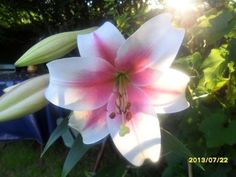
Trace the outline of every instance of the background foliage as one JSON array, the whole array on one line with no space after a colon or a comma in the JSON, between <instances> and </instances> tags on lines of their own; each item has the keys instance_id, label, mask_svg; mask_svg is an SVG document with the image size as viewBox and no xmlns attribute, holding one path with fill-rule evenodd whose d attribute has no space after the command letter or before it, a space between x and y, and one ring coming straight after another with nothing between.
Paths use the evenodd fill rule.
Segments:
<instances>
[{"instance_id":1,"label":"background foliage","mask_svg":"<svg viewBox=\"0 0 236 177\"><path fill-rule=\"evenodd\" d=\"M126 37L130 35L145 21L153 16L165 11L170 11L175 17L174 21L176 25L186 29L186 34L184 43L172 67L179 68L187 73L192 78L187 90L188 99L191 105L189 109L183 112L164 116L160 114L161 124L162 126L181 140L194 155L196 157L229 157L229 163L225 164L203 164L205 171L193 165L193 172L194 176L203 177L235 177L236 171L236 53L236 0L200 0L196 1L195 9L185 14L174 9L166 6L162 9L150 9L147 1L137 0L105 0L101 1L71 0L45 0L41 1L33 0L1 0L0 5L0 57L4 59L0 62L7 63L13 63L28 48L41 39L52 34L64 31L75 30L102 24L106 20L112 21L123 33ZM107 156L114 153L109 142L105 149L105 156L96 176L110 176L108 175L143 177L151 176L172 177L183 177L188 176L187 171L187 158L179 155L178 149L172 153L168 152L163 152L163 156L159 164L152 165L148 164L138 169L133 168L129 166L117 156L113 157L118 160L111 162ZM15 52L8 53L8 48ZM78 54L75 50L71 55ZM83 159L80 163L84 163Z\"/></svg>"}]
</instances>

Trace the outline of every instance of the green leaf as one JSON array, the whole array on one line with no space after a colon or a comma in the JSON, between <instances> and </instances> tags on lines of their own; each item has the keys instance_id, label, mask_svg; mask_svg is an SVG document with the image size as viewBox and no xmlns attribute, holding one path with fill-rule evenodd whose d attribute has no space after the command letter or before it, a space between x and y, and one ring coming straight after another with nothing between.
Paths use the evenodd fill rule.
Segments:
<instances>
[{"instance_id":1,"label":"green leaf","mask_svg":"<svg viewBox=\"0 0 236 177\"><path fill-rule=\"evenodd\" d=\"M68 129L68 119L66 118L64 118L62 122L58 125L51 135L47 143L44 148L43 152L41 153L41 157L42 157L52 144L65 133Z\"/></svg>"},{"instance_id":2,"label":"green leaf","mask_svg":"<svg viewBox=\"0 0 236 177\"><path fill-rule=\"evenodd\" d=\"M202 63L203 58L199 52L196 52L190 55L179 58L175 60L173 64L178 68L182 70L189 71L191 73L195 73L193 74L197 75L198 71L199 70Z\"/></svg>"},{"instance_id":3,"label":"green leaf","mask_svg":"<svg viewBox=\"0 0 236 177\"><path fill-rule=\"evenodd\" d=\"M232 107L236 105L236 77L235 64L233 62L229 62L231 63L228 63L228 66L230 74L230 78L228 86L226 91L227 95L227 103L229 107Z\"/></svg>"},{"instance_id":4,"label":"green leaf","mask_svg":"<svg viewBox=\"0 0 236 177\"><path fill-rule=\"evenodd\" d=\"M201 68L206 69L210 67L217 67L226 60L221 56L221 51L218 49L212 49L209 55L204 61L201 66Z\"/></svg>"},{"instance_id":5,"label":"green leaf","mask_svg":"<svg viewBox=\"0 0 236 177\"><path fill-rule=\"evenodd\" d=\"M74 137L76 136L77 138L78 132L73 130L74 129L70 129L69 126L66 131L61 135L65 146L69 147L70 148L71 148L74 142ZM62 118L58 118L57 121L57 125L60 125L64 119Z\"/></svg>"},{"instance_id":6,"label":"green leaf","mask_svg":"<svg viewBox=\"0 0 236 177\"><path fill-rule=\"evenodd\" d=\"M77 35L89 33L97 29L94 26L93 28L89 28L84 30L60 33L50 36L39 42L33 46L28 50L17 60L15 64L17 67L21 67L30 65L34 65L44 63L62 57L66 54L73 50L76 46L76 41Z\"/></svg>"},{"instance_id":7,"label":"green leaf","mask_svg":"<svg viewBox=\"0 0 236 177\"><path fill-rule=\"evenodd\" d=\"M184 164L180 162L174 163L168 163L167 167L164 170L161 176L162 177L185 177L186 169Z\"/></svg>"},{"instance_id":8,"label":"green leaf","mask_svg":"<svg viewBox=\"0 0 236 177\"><path fill-rule=\"evenodd\" d=\"M178 155L180 155L186 158L186 162L189 156L190 157L194 157L194 156L191 152L182 142L169 132L166 130L162 128L162 141L163 147L166 152L166 154L172 152L178 153ZM196 165L203 170L205 170L204 169L202 165L197 163Z\"/></svg>"},{"instance_id":9,"label":"green leaf","mask_svg":"<svg viewBox=\"0 0 236 177\"><path fill-rule=\"evenodd\" d=\"M213 112L205 117L200 126L200 131L202 131L204 133L208 147L219 147L226 144L231 145L235 144L236 142L236 120L231 121L227 120L227 115L222 111L216 111L218 112Z\"/></svg>"},{"instance_id":10,"label":"green leaf","mask_svg":"<svg viewBox=\"0 0 236 177\"><path fill-rule=\"evenodd\" d=\"M82 139L79 135L74 142L74 143L69 152L64 163L63 168L62 174L61 177L66 177L68 174L77 163L90 148L91 146L83 144Z\"/></svg>"},{"instance_id":11,"label":"green leaf","mask_svg":"<svg viewBox=\"0 0 236 177\"><path fill-rule=\"evenodd\" d=\"M231 169L230 165L226 164L222 166L223 165L218 164L220 165L215 164L217 165L208 166L208 167L204 173L205 174L199 175L202 177L229 177L229 175L228 174Z\"/></svg>"},{"instance_id":12,"label":"green leaf","mask_svg":"<svg viewBox=\"0 0 236 177\"><path fill-rule=\"evenodd\" d=\"M228 45L229 55L229 59L236 61L236 49L235 51L236 47L236 38L233 38L229 40Z\"/></svg>"},{"instance_id":13,"label":"green leaf","mask_svg":"<svg viewBox=\"0 0 236 177\"><path fill-rule=\"evenodd\" d=\"M203 77L199 82L198 89L201 90L205 90L208 92L216 91L222 88L227 83L229 79L224 77L223 75L225 71L225 58L222 57L222 54L224 51L223 47L222 49L212 49L209 55L204 61L201 67L203 70Z\"/></svg>"},{"instance_id":14,"label":"green leaf","mask_svg":"<svg viewBox=\"0 0 236 177\"><path fill-rule=\"evenodd\" d=\"M222 10L218 12L216 13L218 14L213 14L204 18L202 18L199 20L200 22L196 28L194 30L195 38L200 38L206 41L208 45L214 44L215 42L219 40L233 29L235 25L235 21L232 21L233 17L233 13L228 10Z\"/></svg>"},{"instance_id":15,"label":"green leaf","mask_svg":"<svg viewBox=\"0 0 236 177\"><path fill-rule=\"evenodd\" d=\"M236 76L231 76L230 82L227 90L227 97L228 105L231 106L235 106L236 104Z\"/></svg>"}]
</instances>

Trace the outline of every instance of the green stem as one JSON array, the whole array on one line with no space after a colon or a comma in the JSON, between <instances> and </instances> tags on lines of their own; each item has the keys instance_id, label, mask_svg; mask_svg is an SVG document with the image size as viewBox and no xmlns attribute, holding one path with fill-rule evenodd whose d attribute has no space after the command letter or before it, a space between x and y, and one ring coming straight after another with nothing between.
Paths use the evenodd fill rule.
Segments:
<instances>
[{"instance_id":1,"label":"green stem","mask_svg":"<svg viewBox=\"0 0 236 177\"><path fill-rule=\"evenodd\" d=\"M106 142L107 139L104 139L102 144L101 147L101 148L98 154L94 167L93 166L92 176L95 176L96 174L97 169L101 161L102 156L105 148Z\"/></svg>"},{"instance_id":2,"label":"green stem","mask_svg":"<svg viewBox=\"0 0 236 177\"><path fill-rule=\"evenodd\" d=\"M188 163L188 177L193 177L192 168L192 164Z\"/></svg>"}]
</instances>

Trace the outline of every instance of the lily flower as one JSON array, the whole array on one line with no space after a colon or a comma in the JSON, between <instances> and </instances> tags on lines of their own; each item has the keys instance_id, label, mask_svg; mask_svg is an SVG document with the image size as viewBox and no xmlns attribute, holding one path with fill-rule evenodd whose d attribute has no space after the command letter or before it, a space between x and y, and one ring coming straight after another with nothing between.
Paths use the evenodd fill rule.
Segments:
<instances>
[{"instance_id":1,"label":"lily flower","mask_svg":"<svg viewBox=\"0 0 236 177\"><path fill-rule=\"evenodd\" d=\"M110 135L115 145L121 154L131 163L136 166L142 165L145 159L149 159L153 162L157 162L160 156L161 142L160 125L157 117L157 113L171 113L180 111L186 109L189 105L185 97L185 92L186 86L189 81L189 77L183 73L170 67L181 45L184 35L184 30L175 28L171 24L171 14L164 13L151 19L145 23L132 35L126 40L115 26L107 22L95 31L91 33L77 36L77 40L80 57L74 57L55 60L47 64L50 76L50 82L45 94L47 99L54 104L63 108L69 109L74 111L69 121L69 125L80 132L85 144L91 144L99 141L108 135Z\"/></svg>"}]
</instances>

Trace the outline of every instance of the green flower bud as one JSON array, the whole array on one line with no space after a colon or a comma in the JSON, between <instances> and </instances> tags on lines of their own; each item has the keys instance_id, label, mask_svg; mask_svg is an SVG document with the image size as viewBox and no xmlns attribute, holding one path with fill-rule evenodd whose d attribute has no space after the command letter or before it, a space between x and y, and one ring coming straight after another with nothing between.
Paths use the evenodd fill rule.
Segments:
<instances>
[{"instance_id":1,"label":"green flower bud","mask_svg":"<svg viewBox=\"0 0 236 177\"><path fill-rule=\"evenodd\" d=\"M30 114L39 110L43 108L48 102L45 97L44 94L45 90L48 85L49 78L48 74L40 76L25 81L20 84L6 93L0 97L0 122L5 121L16 119L20 118L26 115Z\"/></svg>"},{"instance_id":2,"label":"green flower bud","mask_svg":"<svg viewBox=\"0 0 236 177\"><path fill-rule=\"evenodd\" d=\"M34 65L43 63L62 57L66 54L73 50L76 46L76 41L77 35L82 34L90 33L96 29L94 26L93 28L89 28L84 30L68 32L59 33L48 37L39 42L33 46L28 50L17 60L15 64L17 67L21 67L30 65Z\"/></svg>"},{"instance_id":3,"label":"green flower bud","mask_svg":"<svg viewBox=\"0 0 236 177\"><path fill-rule=\"evenodd\" d=\"M6 93L12 90L16 87L20 85L20 83L16 84L5 88L4 87L3 92Z\"/></svg>"}]
</instances>

